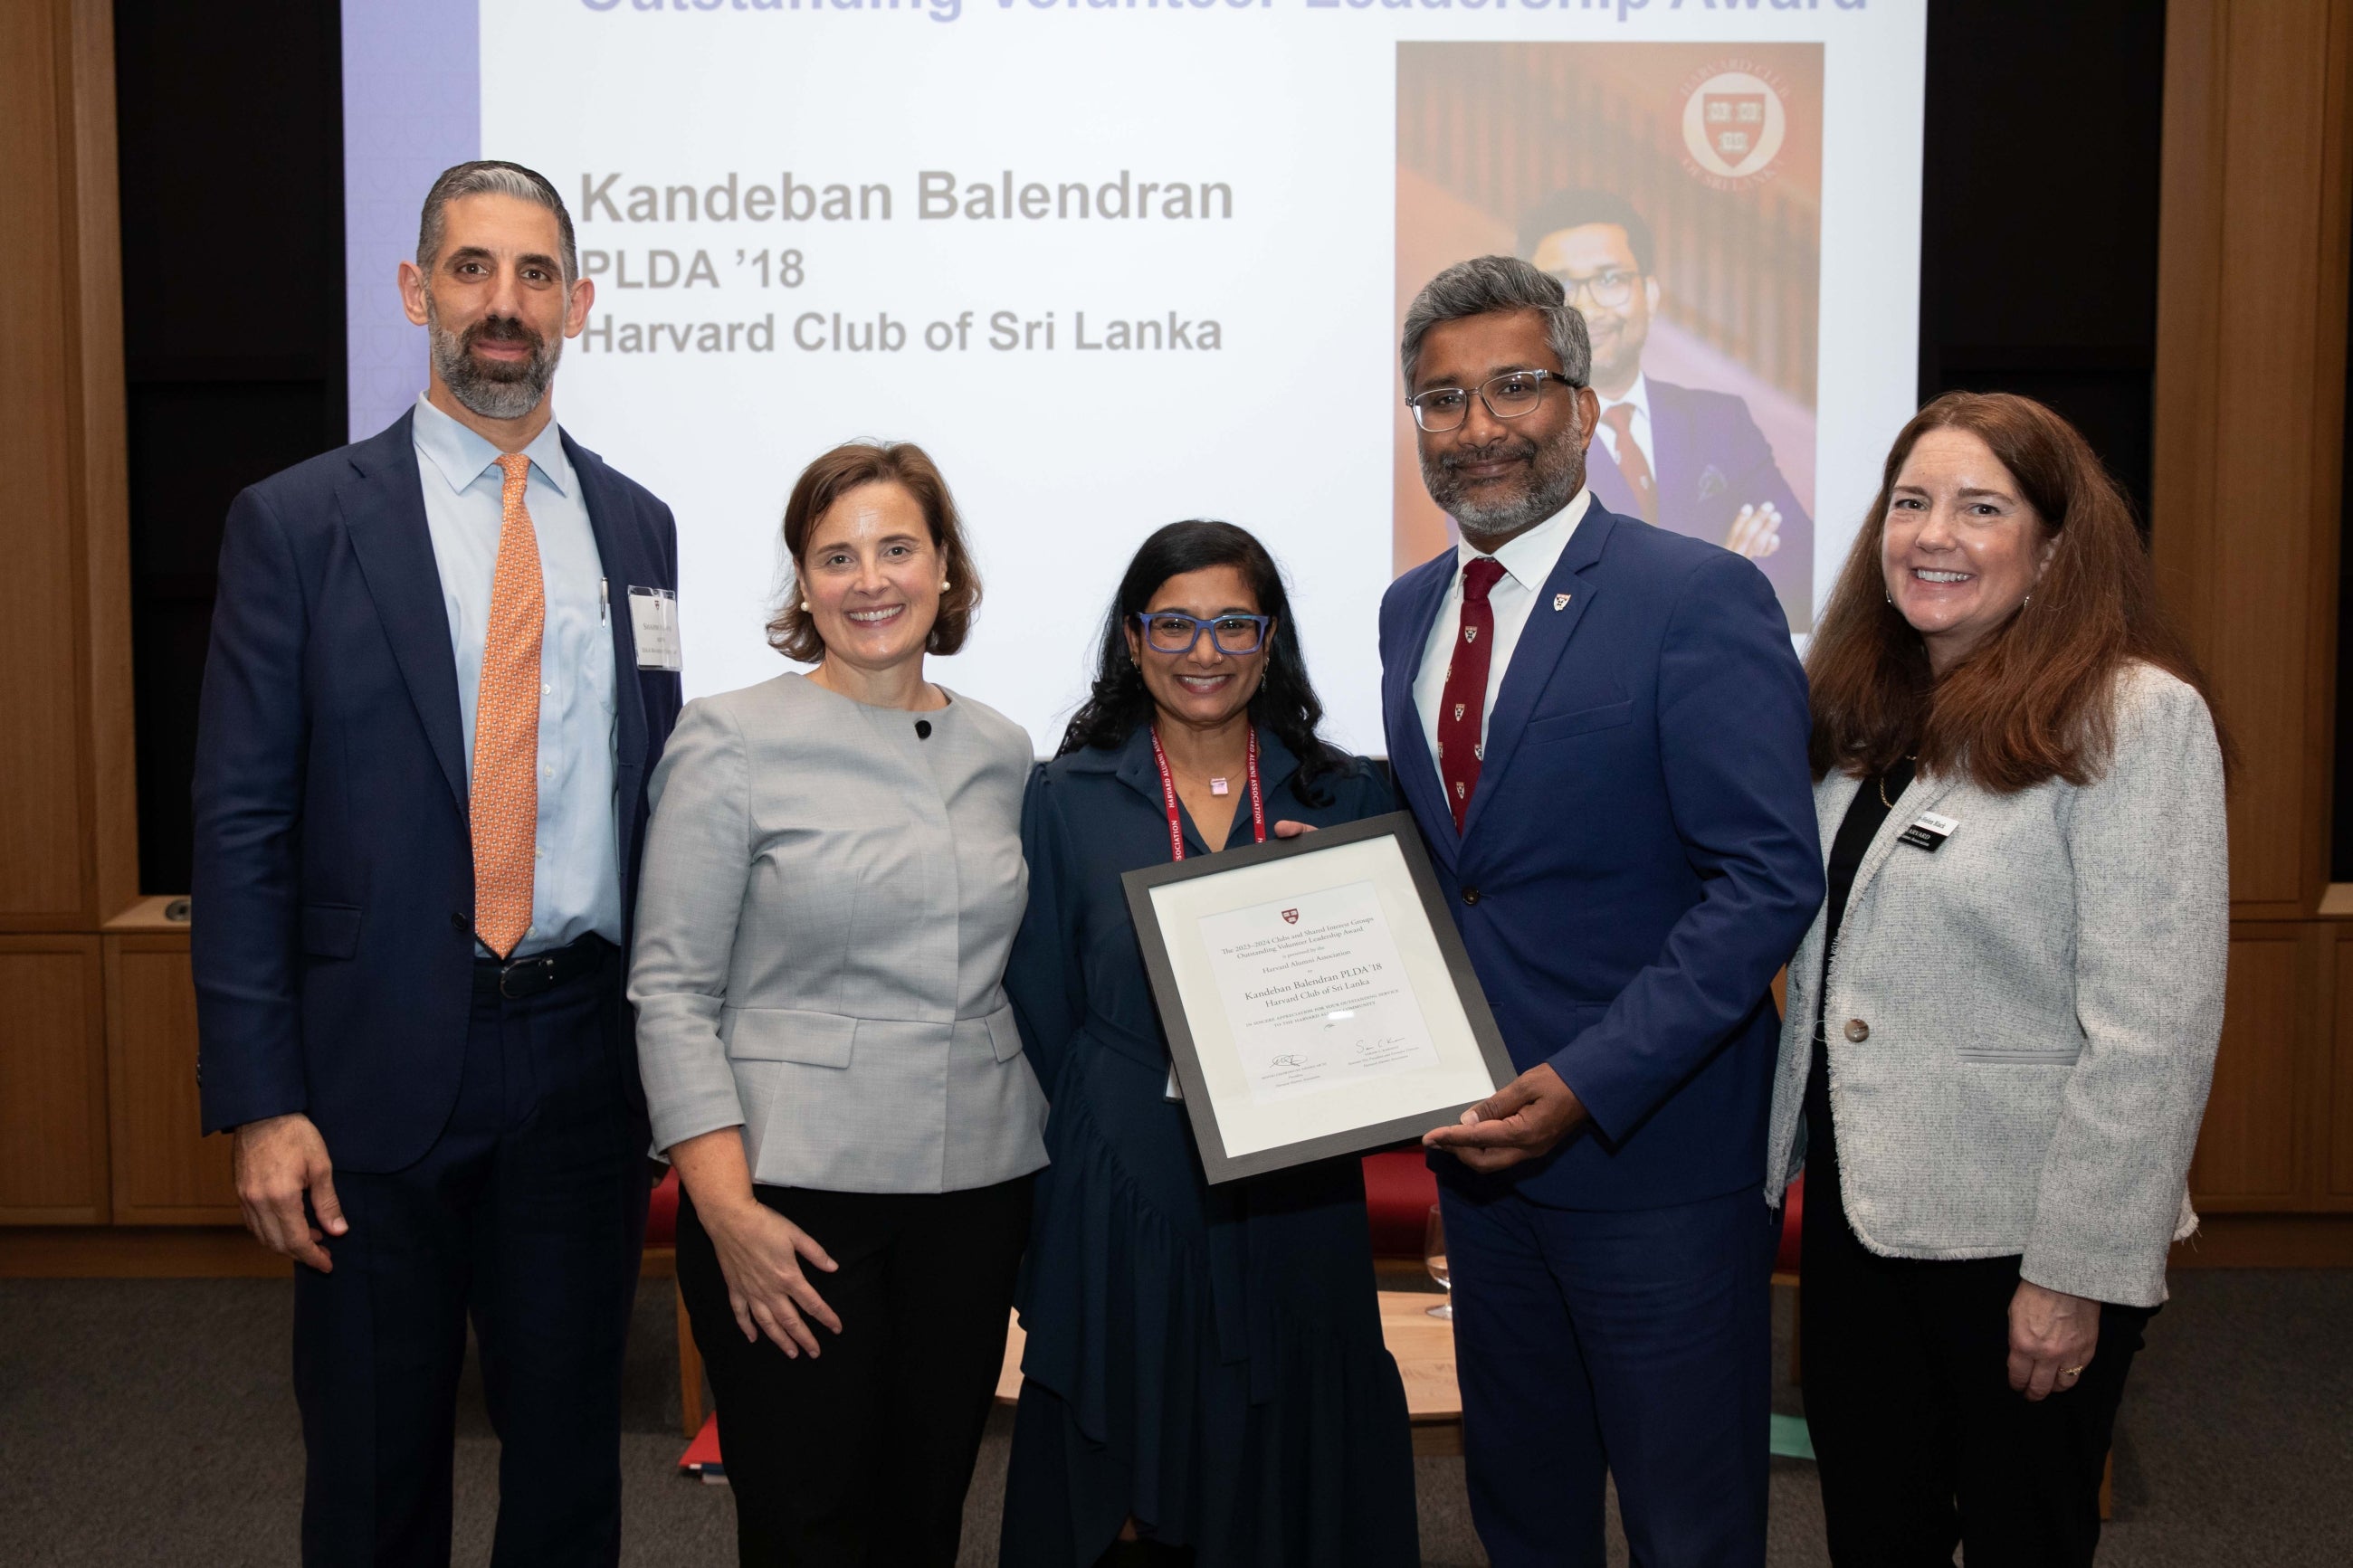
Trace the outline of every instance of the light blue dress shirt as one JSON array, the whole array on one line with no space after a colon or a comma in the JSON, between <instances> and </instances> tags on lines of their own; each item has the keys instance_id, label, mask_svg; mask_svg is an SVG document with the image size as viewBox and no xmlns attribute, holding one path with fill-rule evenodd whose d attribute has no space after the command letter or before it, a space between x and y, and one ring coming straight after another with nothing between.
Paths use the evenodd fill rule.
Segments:
<instances>
[{"instance_id":1,"label":"light blue dress shirt","mask_svg":"<svg viewBox=\"0 0 2353 1568\"><path fill-rule=\"evenodd\" d=\"M538 543L545 601L539 715L536 855L532 922L514 956L558 948L593 931L617 944L622 935L615 775L616 676L605 574L579 485L553 420L524 451L532 461L524 496ZM503 479L495 446L420 397L414 418L414 437L430 536L453 641L465 747L471 759L487 620L503 515Z\"/></svg>"}]
</instances>

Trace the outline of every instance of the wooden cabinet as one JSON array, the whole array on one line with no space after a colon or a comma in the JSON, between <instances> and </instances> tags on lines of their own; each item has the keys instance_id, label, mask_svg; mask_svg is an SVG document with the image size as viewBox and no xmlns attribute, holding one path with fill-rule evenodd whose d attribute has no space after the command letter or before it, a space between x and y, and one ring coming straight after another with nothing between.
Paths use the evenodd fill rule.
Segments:
<instances>
[{"instance_id":1,"label":"wooden cabinet","mask_svg":"<svg viewBox=\"0 0 2353 1568\"><path fill-rule=\"evenodd\" d=\"M2296 921L2241 921L2232 930L2223 1037L2190 1179L2193 1199L2202 1213L2284 1214L2353 1211L2353 921L2331 919Z\"/></svg>"},{"instance_id":2,"label":"wooden cabinet","mask_svg":"<svg viewBox=\"0 0 2353 1568\"><path fill-rule=\"evenodd\" d=\"M103 1224L109 1217L103 1003L99 938L76 935L0 935L0 1225Z\"/></svg>"},{"instance_id":3,"label":"wooden cabinet","mask_svg":"<svg viewBox=\"0 0 2353 1568\"><path fill-rule=\"evenodd\" d=\"M2272 1208L2297 1195L2300 1186L2296 1079L2310 1044L2315 941L2303 924L2242 927L2232 939L2223 1037L2189 1184L2200 1208Z\"/></svg>"},{"instance_id":4,"label":"wooden cabinet","mask_svg":"<svg viewBox=\"0 0 2353 1568\"><path fill-rule=\"evenodd\" d=\"M2326 1189L2331 1206L2353 1209L2353 923L2337 926L2332 952L2336 960L2332 1016L2332 1053L2315 1095L2320 1158L2327 1163Z\"/></svg>"},{"instance_id":5,"label":"wooden cabinet","mask_svg":"<svg viewBox=\"0 0 2353 1568\"><path fill-rule=\"evenodd\" d=\"M196 1024L186 935L132 933L105 937L106 994L113 1218L122 1224L237 1224L240 1216L231 1180L229 1138L201 1136L196 1067Z\"/></svg>"}]
</instances>

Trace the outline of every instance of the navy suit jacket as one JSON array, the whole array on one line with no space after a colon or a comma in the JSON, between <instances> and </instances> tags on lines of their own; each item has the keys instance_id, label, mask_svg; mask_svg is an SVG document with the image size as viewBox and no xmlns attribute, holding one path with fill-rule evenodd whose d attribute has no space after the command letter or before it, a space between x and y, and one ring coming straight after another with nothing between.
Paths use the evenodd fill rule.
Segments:
<instances>
[{"instance_id":1,"label":"navy suit jacket","mask_svg":"<svg viewBox=\"0 0 2353 1568\"><path fill-rule=\"evenodd\" d=\"M307 1112L339 1168L395 1171L422 1156L440 1132L456 1100L471 998L473 871L467 800L469 780L451 635L426 514L409 413L375 437L313 458L243 491L227 516L201 707L195 773L192 946L198 1009L202 1120L207 1132L280 1114ZM676 587L676 526L665 505L565 436L564 447L578 479L615 607L617 816L625 922L632 908L647 811L644 787L681 704L678 674L638 669L626 587ZM617 1066L631 1104L643 1111L617 966Z\"/></svg>"},{"instance_id":2,"label":"navy suit jacket","mask_svg":"<svg viewBox=\"0 0 2353 1568\"><path fill-rule=\"evenodd\" d=\"M1761 574L1744 558L1609 511L1590 504L1534 605L1490 716L1481 779L1458 835L1410 689L1456 563L1452 549L1394 582L1380 612L1385 724L1397 788L1421 825L1440 882L1517 1068L1549 1061L1583 1102L1591 1119L1556 1152L1502 1178L1535 1201L1581 1209L1639 1209L1681 1204L1755 1185L1778 1046L1769 983L1807 931L1825 891L1809 768L1807 688L1779 608ZM1450 1155L1432 1157L1443 1180L1476 1183Z\"/></svg>"},{"instance_id":3,"label":"navy suit jacket","mask_svg":"<svg viewBox=\"0 0 2353 1568\"><path fill-rule=\"evenodd\" d=\"M1770 502L1780 511L1780 547L1774 554L1755 563L1771 584L1791 627L1810 627L1814 523L1778 467L1772 448L1740 396L1689 388L1651 378L1647 384L1650 402L1651 465L1660 500L1659 527L1722 545L1741 506ZM1639 518L1641 510L1605 446L1598 441L1588 450L1588 481L1599 502L1621 514Z\"/></svg>"}]
</instances>

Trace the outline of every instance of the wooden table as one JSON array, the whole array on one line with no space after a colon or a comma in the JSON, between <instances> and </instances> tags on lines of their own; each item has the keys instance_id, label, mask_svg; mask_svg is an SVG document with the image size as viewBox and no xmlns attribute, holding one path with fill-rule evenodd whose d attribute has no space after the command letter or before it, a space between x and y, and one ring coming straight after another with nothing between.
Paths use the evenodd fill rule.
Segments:
<instances>
[{"instance_id":1,"label":"wooden table","mask_svg":"<svg viewBox=\"0 0 2353 1568\"><path fill-rule=\"evenodd\" d=\"M1416 1456L1461 1454L1461 1404L1455 1369L1452 1321L1430 1316L1427 1310L1441 1299L1430 1292L1380 1290L1378 1299L1384 1342L1396 1361L1403 1382ZM1009 1405L1017 1401L1022 1379L1019 1368L1027 1339L1017 1319L1011 1321L997 1393L998 1403Z\"/></svg>"}]
</instances>

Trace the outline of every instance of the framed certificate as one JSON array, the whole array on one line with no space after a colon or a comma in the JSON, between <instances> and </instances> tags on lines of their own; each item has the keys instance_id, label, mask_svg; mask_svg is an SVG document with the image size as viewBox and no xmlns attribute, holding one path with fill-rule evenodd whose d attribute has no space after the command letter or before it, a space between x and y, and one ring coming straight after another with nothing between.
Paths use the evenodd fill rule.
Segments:
<instances>
[{"instance_id":1,"label":"framed certificate","mask_svg":"<svg viewBox=\"0 0 2353 1568\"><path fill-rule=\"evenodd\" d=\"M1208 1180L1214 1184L1398 1142L1450 1121L1514 1076L1514 1069L1437 883L1411 815L1394 813L1308 834L1126 872L1123 883Z\"/></svg>"}]
</instances>

